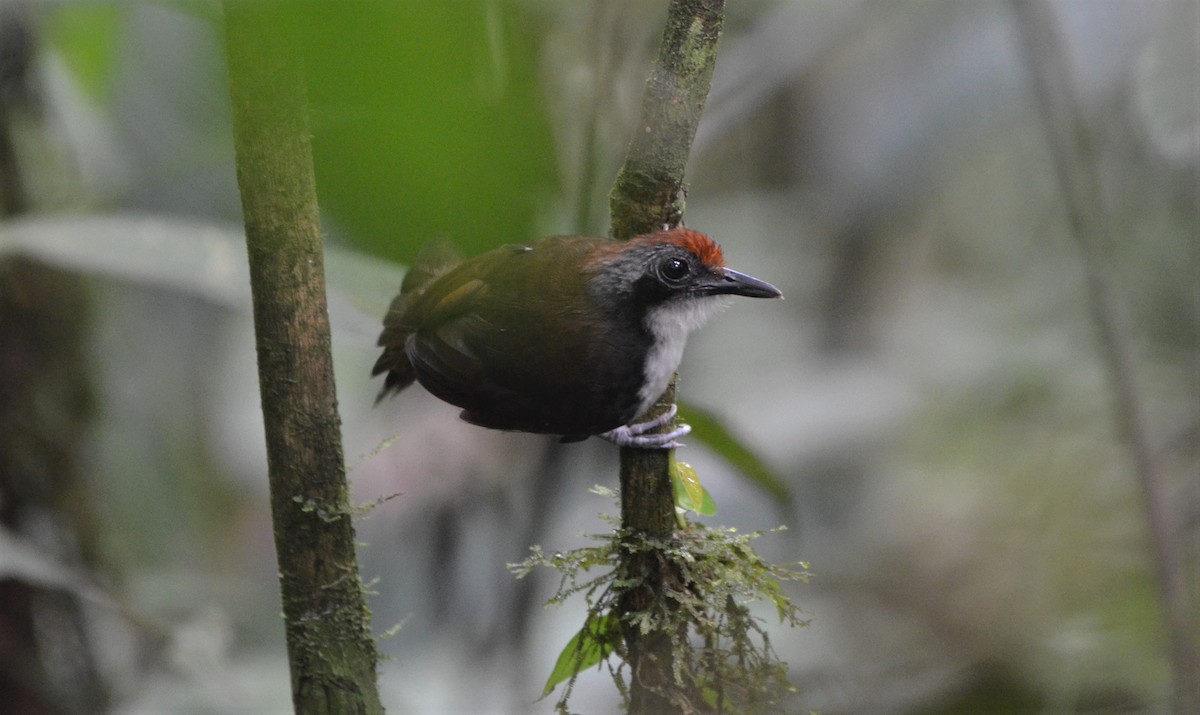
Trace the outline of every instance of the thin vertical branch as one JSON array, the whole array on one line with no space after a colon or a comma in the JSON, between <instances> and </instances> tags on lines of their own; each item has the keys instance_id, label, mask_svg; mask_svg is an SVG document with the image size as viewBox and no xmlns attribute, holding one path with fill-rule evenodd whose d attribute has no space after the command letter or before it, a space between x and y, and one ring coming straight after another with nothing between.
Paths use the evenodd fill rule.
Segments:
<instances>
[{"instance_id":1,"label":"thin vertical branch","mask_svg":"<svg viewBox=\"0 0 1200 715\"><path fill-rule=\"evenodd\" d=\"M1095 143L1077 97L1064 45L1052 9L1042 0L1012 0L1050 149L1054 168L1062 193L1070 229L1078 249L1084 270L1088 302L1097 335L1099 350L1111 382L1118 433L1130 454L1142 496L1158 588L1167 625L1174 685L1174 708L1179 714L1200 712L1200 657L1185 576L1185 560L1178 540L1165 480L1146 427L1141 394L1137 388L1130 336L1114 296L1113 278L1104 254L1114 239L1110 232L1111 220L1104 204L1097 156L1101 148Z\"/></svg>"},{"instance_id":2,"label":"thin vertical branch","mask_svg":"<svg viewBox=\"0 0 1200 715\"><path fill-rule=\"evenodd\" d=\"M307 93L303 70L285 33L286 3L257 0L231 0L225 3L226 41L238 177L246 229L261 398L267 442L271 505L295 712L300 713L382 713L376 678L376 652L357 564L334 383L320 230L307 111Z\"/></svg>"},{"instance_id":3,"label":"thin vertical branch","mask_svg":"<svg viewBox=\"0 0 1200 715\"><path fill-rule=\"evenodd\" d=\"M639 117L625 161L614 184L610 198L613 237L628 238L681 222L684 205L684 173L690 150L711 84L723 19L724 0L672 0L656 64L646 84Z\"/></svg>"},{"instance_id":4,"label":"thin vertical branch","mask_svg":"<svg viewBox=\"0 0 1200 715\"><path fill-rule=\"evenodd\" d=\"M625 160L610 195L613 237L627 238L681 223L684 201L684 169L709 90L723 21L724 0L671 0L656 65L645 86L640 116ZM622 448L620 474L622 526L627 531L662 539L670 538L675 526L674 498L669 473L669 454L665 451ZM644 633L628 628L626 643L631 675L630 702L631 713L676 713L687 699L675 682L672 643L678 634L662 631ZM639 585L628 590L619 605L624 613L645 612L653 602L671 609L665 586L672 576L667 560L655 553L625 553L622 565L623 581ZM660 414L674 402L675 381L645 418Z\"/></svg>"}]
</instances>

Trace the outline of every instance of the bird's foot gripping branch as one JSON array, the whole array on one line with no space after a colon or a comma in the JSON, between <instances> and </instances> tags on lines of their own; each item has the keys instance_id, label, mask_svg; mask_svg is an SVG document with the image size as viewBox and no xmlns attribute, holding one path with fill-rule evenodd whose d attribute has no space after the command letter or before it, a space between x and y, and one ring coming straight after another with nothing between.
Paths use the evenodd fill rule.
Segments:
<instances>
[{"instance_id":1,"label":"bird's foot gripping branch","mask_svg":"<svg viewBox=\"0 0 1200 715\"><path fill-rule=\"evenodd\" d=\"M763 619L753 613L754 604L766 605L785 625L802 626L808 622L784 592L782 581L807 581L809 573L764 561L750 546L763 532L743 533L688 523L665 539L619 528L613 517L603 517L615 525L611 532L592 536L597 544L567 552L548 553L535 545L526 560L509 568L520 578L543 566L559 571L560 583L551 605L581 594L588 605L584 624L563 649L542 693L544 698L565 682L556 707L564 713L578 674L591 667L606 667L630 712L630 680L642 677L630 669L628 656L631 640L661 638L669 640L672 659L671 678L651 685L653 695L679 713L758 713L775 711L793 688L788 681L786 667L772 647ZM597 493L612 494L609 490L597 487ZM652 571L653 589L646 575Z\"/></svg>"}]
</instances>

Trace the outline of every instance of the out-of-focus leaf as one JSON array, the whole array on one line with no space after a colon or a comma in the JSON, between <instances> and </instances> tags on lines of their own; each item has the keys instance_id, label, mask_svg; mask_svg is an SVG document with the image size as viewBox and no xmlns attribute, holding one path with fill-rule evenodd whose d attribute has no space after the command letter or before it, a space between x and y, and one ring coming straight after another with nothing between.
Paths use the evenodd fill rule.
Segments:
<instances>
[{"instance_id":1,"label":"out-of-focus leaf","mask_svg":"<svg viewBox=\"0 0 1200 715\"><path fill-rule=\"evenodd\" d=\"M0 223L0 254L21 253L65 269L189 293L218 304L236 307L249 304L249 284L245 245L240 229L169 218L131 215L123 216L36 217Z\"/></svg>"},{"instance_id":2,"label":"out-of-focus leaf","mask_svg":"<svg viewBox=\"0 0 1200 715\"><path fill-rule=\"evenodd\" d=\"M410 261L425 242L444 237L469 256L504 243L532 240L547 199L556 193L558 165L540 79L538 17L516 3L463 0L453 2L279 3L280 18L297 38L296 48L307 69L307 88L312 107L313 151L322 209L356 247L395 260Z\"/></svg>"},{"instance_id":3,"label":"out-of-focus leaf","mask_svg":"<svg viewBox=\"0 0 1200 715\"><path fill-rule=\"evenodd\" d=\"M716 515L716 503L700 482L697 472L690 464L677 461L672 457L669 468L674 488L675 502L678 507L706 516Z\"/></svg>"},{"instance_id":4,"label":"out-of-focus leaf","mask_svg":"<svg viewBox=\"0 0 1200 715\"><path fill-rule=\"evenodd\" d=\"M120 47L119 38L120 21L125 10L116 3L67 3L55 9L46 19L45 36L58 52L77 83L92 100L103 104L108 98L113 82L116 53Z\"/></svg>"},{"instance_id":5,"label":"out-of-focus leaf","mask_svg":"<svg viewBox=\"0 0 1200 715\"><path fill-rule=\"evenodd\" d=\"M80 574L55 560L30 541L4 527L0 527L0 580L13 580L41 588L58 590L74 594L94 602L108 603L108 598L98 588L91 584Z\"/></svg>"},{"instance_id":6,"label":"out-of-focus leaf","mask_svg":"<svg viewBox=\"0 0 1200 715\"><path fill-rule=\"evenodd\" d=\"M23 254L69 270L192 294L231 309L248 312L251 306L244 234L240 227L216 225L184 220L135 215L117 216L31 218L0 223L0 255ZM400 286L403 269L391 263L330 245L326 250L326 273L329 295L329 310L335 338L373 342L389 302Z\"/></svg>"},{"instance_id":7,"label":"out-of-focus leaf","mask_svg":"<svg viewBox=\"0 0 1200 715\"><path fill-rule=\"evenodd\" d=\"M692 404L680 403L680 413L686 415L685 422L693 427L692 436L705 444L745 476L755 485L763 490L780 503L790 502L791 495L785 481L770 468L760 457L729 431L720 418L710 411Z\"/></svg>"},{"instance_id":8,"label":"out-of-focus leaf","mask_svg":"<svg viewBox=\"0 0 1200 715\"><path fill-rule=\"evenodd\" d=\"M549 695L558 684L571 678L583 670L599 663L614 650L620 637L618 618L610 613L597 616L589 616L582 629L573 636L561 652L542 692L542 697Z\"/></svg>"}]
</instances>

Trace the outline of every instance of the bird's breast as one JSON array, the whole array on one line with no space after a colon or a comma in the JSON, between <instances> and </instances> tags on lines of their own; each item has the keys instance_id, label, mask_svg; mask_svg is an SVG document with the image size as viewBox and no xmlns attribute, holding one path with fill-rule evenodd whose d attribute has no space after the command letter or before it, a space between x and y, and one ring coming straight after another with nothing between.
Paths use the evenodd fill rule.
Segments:
<instances>
[{"instance_id":1,"label":"bird's breast","mask_svg":"<svg viewBox=\"0 0 1200 715\"><path fill-rule=\"evenodd\" d=\"M637 414L641 415L662 395L679 366L686 343L687 333L682 330L674 334L659 337L646 353L643 369L643 381L638 394L638 405Z\"/></svg>"}]
</instances>

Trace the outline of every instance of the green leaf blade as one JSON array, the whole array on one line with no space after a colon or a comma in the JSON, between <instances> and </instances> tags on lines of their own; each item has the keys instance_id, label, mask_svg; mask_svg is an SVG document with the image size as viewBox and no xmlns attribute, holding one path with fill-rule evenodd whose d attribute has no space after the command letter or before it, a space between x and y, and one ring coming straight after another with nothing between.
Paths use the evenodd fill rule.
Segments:
<instances>
[{"instance_id":1,"label":"green leaf blade","mask_svg":"<svg viewBox=\"0 0 1200 715\"><path fill-rule=\"evenodd\" d=\"M690 464L676 461L672 458L669 467L670 473L674 487L676 505L680 508L691 511L704 516L711 516L716 514L716 503L700 482L697 472Z\"/></svg>"},{"instance_id":2,"label":"green leaf blade","mask_svg":"<svg viewBox=\"0 0 1200 715\"><path fill-rule=\"evenodd\" d=\"M589 615L583 627L568 642L561 652L544 687L541 697L547 697L559 683L572 679L585 669L598 664L616 649L620 635L619 630L619 620L614 614L604 614L597 616Z\"/></svg>"}]
</instances>

